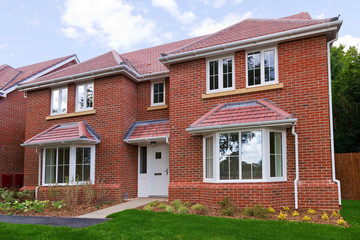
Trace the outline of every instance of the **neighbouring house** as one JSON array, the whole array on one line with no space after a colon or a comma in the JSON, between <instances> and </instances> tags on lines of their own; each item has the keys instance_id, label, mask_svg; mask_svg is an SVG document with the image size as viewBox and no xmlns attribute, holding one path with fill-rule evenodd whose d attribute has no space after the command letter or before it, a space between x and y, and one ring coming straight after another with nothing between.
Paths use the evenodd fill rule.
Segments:
<instances>
[{"instance_id":1,"label":"neighbouring house","mask_svg":"<svg viewBox=\"0 0 360 240\"><path fill-rule=\"evenodd\" d=\"M78 61L75 55L63 57L18 68L14 68L6 64L0 66L0 152L0 187L22 186L23 182L24 164L24 148L19 145L25 141L25 115L26 111L25 106L25 99L24 94L16 90L17 85L21 83L24 84L38 78L78 63Z\"/></svg>"},{"instance_id":2,"label":"neighbouring house","mask_svg":"<svg viewBox=\"0 0 360 240\"><path fill-rule=\"evenodd\" d=\"M25 163L25 189L35 189L39 198L45 198L49 192L49 186L91 182L96 188L106 189L109 198L168 196L170 200L178 199L212 205L227 197L240 207L261 204L278 208L282 207L334 209L341 205L340 184L336 179L334 171L329 52L332 42L336 40L342 22L338 18L314 19L306 12L278 19L247 19L212 34L122 54L113 51L19 86L20 91L27 93L26 120Z\"/></svg>"}]
</instances>

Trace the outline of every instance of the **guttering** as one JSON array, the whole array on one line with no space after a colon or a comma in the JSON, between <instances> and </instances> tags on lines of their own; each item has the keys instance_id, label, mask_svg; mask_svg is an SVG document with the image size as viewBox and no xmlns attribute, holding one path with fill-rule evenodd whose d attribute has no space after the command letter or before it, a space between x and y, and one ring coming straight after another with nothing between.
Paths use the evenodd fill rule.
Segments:
<instances>
[{"instance_id":1,"label":"guttering","mask_svg":"<svg viewBox=\"0 0 360 240\"><path fill-rule=\"evenodd\" d=\"M0 91L0 97L6 97L6 93L4 91Z\"/></svg>"},{"instance_id":2,"label":"guttering","mask_svg":"<svg viewBox=\"0 0 360 240\"><path fill-rule=\"evenodd\" d=\"M298 209L298 190L299 172L299 168L298 151L298 135L295 131L295 127L296 123L295 122L292 126L292 134L295 138L295 163L296 177L294 181L294 187L295 205L295 209Z\"/></svg>"},{"instance_id":3,"label":"guttering","mask_svg":"<svg viewBox=\"0 0 360 240\"><path fill-rule=\"evenodd\" d=\"M337 32L335 38L327 43L327 50L328 70L328 81L329 101L329 105L330 131L331 151L332 171L332 179L338 186L338 201L340 208L341 206L341 188L340 181L336 179L335 166L335 155L334 142L333 121L332 97L331 73L331 65L330 54L331 44L337 40L338 39L338 35Z\"/></svg>"},{"instance_id":4,"label":"guttering","mask_svg":"<svg viewBox=\"0 0 360 240\"><path fill-rule=\"evenodd\" d=\"M38 143L27 143L19 144L23 147L43 147L55 145L64 144L96 144L100 143L100 140L84 139L81 138L82 139L59 140L55 141L45 141Z\"/></svg>"},{"instance_id":5,"label":"guttering","mask_svg":"<svg viewBox=\"0 0 360 240\"><path fill-rule=\"evenodd\" d=\"M256 46L268 44L272 44L281 41L287 41L306 36L318 34L336 30L342 25L342 19L337 21L329 22L310 26L292 30L267 35L258 37L214 46L191 51L184 52L176 54L165 56L160 57L159 59L163 64L167 66L171 64L187 60L204 57L211 55L222 54L233 52L236 50L243 49Z\"/></svg>"},{"instance_id":6,"label":"guttering","mask_svg":"<svg viewBox=\"0 0 360 240\"><path fill-rule=\"evenodd\" d=\"M167 135L165 136L152 137L144 138L128 139L124 139L124 142L130 144L134 144L149 143L153 141L166 141L164 142L168 143L168 140L169 136Z\"/></svg>"},{"instance_id":7,"label":"guttering","mask_svg":"<svg viewBox=\"0 0 360 240\"><path fill-rule=\"evenodd\" d=\"M77 74L69 76L33 83L21 85L17 87L20 91L29 91L48 87L77 82L92 80L95 78L105 77L117 74L123 74L127 76L131 79L137 82L141 81L145 81L155 79L169 77L169 71L165 71L161 72L146 74L141 75L136 72L127 66L122 64L117 66L113 67L96 70L84 73Z\"/></svg>"},{"instance_id":8,"label":"guttering","mask_svg":"<svg viewBox=\"0 0 360 240\"><path fill-rule=\"evenodd\" d=\"M241 129L241 128L262 127L286 126L290 126L297 122L297 119L286 119L282 120L266 121L261 122L245 123L236 124L222 125L203 127L190 127L185 130L189 132L195 134L210 132L226 130Z\"/></svg>"}]
</instances>

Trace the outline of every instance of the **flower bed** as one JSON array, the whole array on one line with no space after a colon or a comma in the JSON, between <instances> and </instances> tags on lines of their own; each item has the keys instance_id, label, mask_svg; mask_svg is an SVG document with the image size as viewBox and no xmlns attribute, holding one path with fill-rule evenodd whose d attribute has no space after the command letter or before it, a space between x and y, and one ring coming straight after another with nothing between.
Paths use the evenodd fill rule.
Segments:
<instances>
[{"instance_id":1,"label":"flower bed","mask_svg":"<svg viewBox=\"0 0 360 240\"><path fill-rule=\"evenodd\" d=\"M160 201L152 202L139 208L140 209L148 211L161 212L170 212L178 214L192 214L213 216L243 219L260 219L282 221L294 221L314 223L335 225L347 227L349 226L340 215L338 211L325 211L309 209L297 210L284 206L282 209L277 211L270 207L266 208L260 205L256 205L252 207L241 209L236 208L229 199L225 198L224 200L219 202L219 207L210 207L200 204L185 202L181 202L179 199L171 202L158 202Z\"/></svg>"}]
</instances>

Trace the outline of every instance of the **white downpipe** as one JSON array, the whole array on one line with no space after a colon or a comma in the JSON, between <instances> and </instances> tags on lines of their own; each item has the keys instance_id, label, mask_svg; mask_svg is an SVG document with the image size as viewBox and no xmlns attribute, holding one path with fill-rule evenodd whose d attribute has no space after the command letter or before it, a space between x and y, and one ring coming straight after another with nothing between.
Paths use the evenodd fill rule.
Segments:
<instances>
[{"instance_id":1,"label":"white downpipe","mask_svg":"<svg viewBox=\"0 0 360 240\"><path fill-rule=\"evenodd\" d=\"M327 43L327 50L328 70L328 78L329 98L329 105L330 125L330 132L331 150L332 170L332 179L338 186L338 194L339 206L341 206L341 190L340 181L336 179L335 166L335 159L334 142L333 121L332 97L331 76L331 65L330 54L331 44L337 40L338 39L338 35L337 32L335 38Z\"/></svg>"},{"instance_id":2,"label":"white downpipe","mask_svg":"<svg viewBox=\"0 0 360 240\"><path fill-rule=\"evenodd\" d=\"M36 153L38 153L39 157L39 161L38 176L38 184L35 189L35 199L38 200L38 189L41 184L41 151L38 150L38 148L36 148Z\"/></svg>"},{"instance_id":3,"label":"white downpipe","mask_svg":"<svg viewBox=\"0 0 360 240\"><path fill-rule=\"evenodd\" d=\"M295 209L298 209L298 189L299 173L299 169L298 152L298 135L295 131L295 123L292 127L292 134L295 138L295 161L296 177L294 181L294 186L295 204Z\"/></svg>"}]
</instances>

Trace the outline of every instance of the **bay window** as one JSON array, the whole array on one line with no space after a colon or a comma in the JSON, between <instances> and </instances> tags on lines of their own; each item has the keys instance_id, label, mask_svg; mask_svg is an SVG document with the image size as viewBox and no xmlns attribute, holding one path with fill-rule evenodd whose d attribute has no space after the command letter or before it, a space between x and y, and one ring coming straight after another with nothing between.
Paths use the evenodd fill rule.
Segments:
<instances>
[{"instance_id":1,"label":"bay window","mask_svg":"<svg viewBox=\"0 0 360 240\"><path fill-rule=\"evenodd\" d=\"M80 84L76 86L76 111L82 111L91 110L93 109L94 99L94 83L87 83L85 84Z\"/></svg>"},{"instance_id":2,"label":"bay window","mask_svg":"<svg viewBox=\"0 0 360 240\"><path fill-rule=\"evenodd\" d=\"M286 181L286 134L285 130L261 129L253 129L255 130L238 131L219 133L204 137L204 182L261 182L282 181Z\"/></svg>"},{"instance_id":3,"label":"bay window","mask_svg":"<svg viewBox=\"0 0 360 240\"><path fill-rule=\"evenodd\" d=\"M207 93L226 91L235 89L234 76L234 56L228 56L214 59L207 60Z\"/></svg>"},{"instance_id":4,"label":"bay window","mask_svg":"<svg viewBox=\"0 0 360 240\"><path fill-rule=\"evenodd\" d=\"M53 89L51 92L51 115L62 114L67 113L67 87L65 87L63 88Z\"/></svg>"},{"instance_id":5,"label":"bay window","mask_svg":"<svg viewBox=\"0 0 360 240\"><path fill-rule=\"evenodd\" d=\"M89 182L94 183L94 175L95 153L95 146L67 146L65 147L50 147L44 149L43 174L43 185L58 184L73 184L76 182Z\"/></svg>"},{"instance_id":6,"label":"bay window","mask_svg":"<svg viewBox=\"0 0 360 240\"><path fill-rule=\"evenodd\" d=\"M246 57L246 61L247 69L246 73L247 79L247 87L265 85L278 83L277 70L277 48L271 48L257 51L247 52Z\"/></svg>"}]
</instances>

